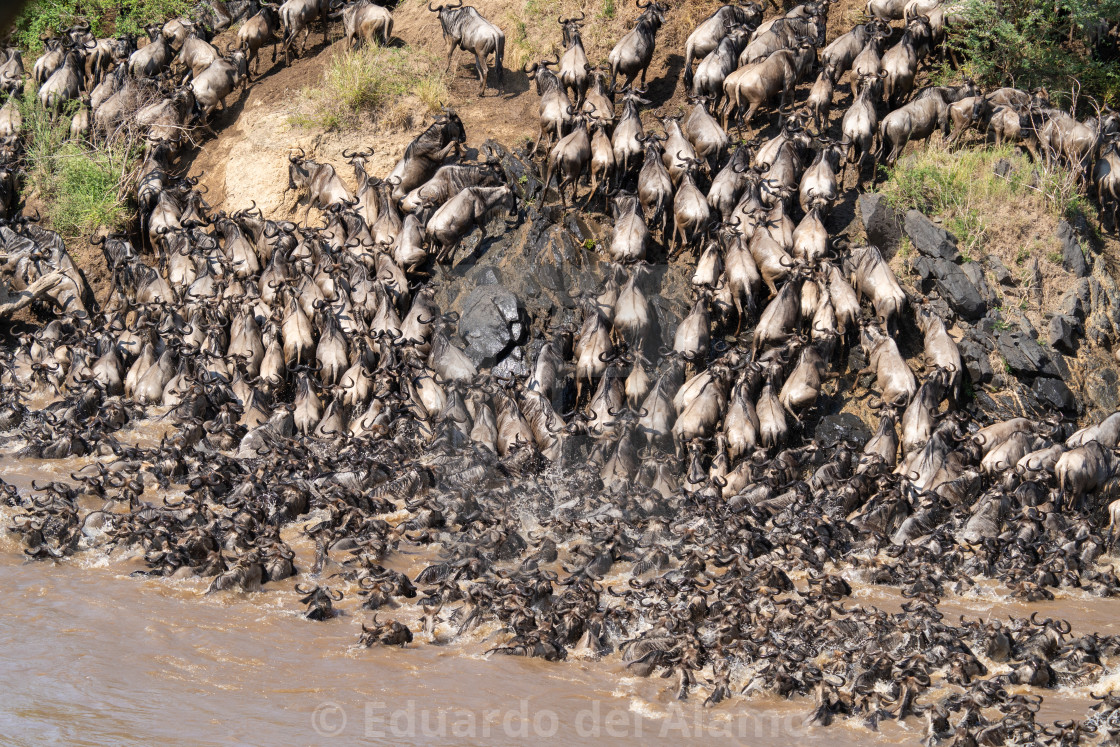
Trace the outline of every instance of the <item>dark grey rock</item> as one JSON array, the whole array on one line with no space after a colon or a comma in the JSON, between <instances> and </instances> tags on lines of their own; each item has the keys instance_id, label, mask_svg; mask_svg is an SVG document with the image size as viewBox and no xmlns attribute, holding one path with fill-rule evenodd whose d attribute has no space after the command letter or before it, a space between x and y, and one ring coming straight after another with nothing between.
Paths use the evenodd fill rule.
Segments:
<instances>
[{"instance_id":1,"label":"dark grey rock","mask_svg":"<svg viewBox=\"0 0 1120 747\"><path fill-rule=\"evenodd\" d=\"M816 427L814 434L817 442L822 448L829 449L843 441L861 449L870 439L873 431L859 418L855 415L850 413L840 413L822 418Z\"/></svg>"},{"instance_id":2,"label":"dark grey rock","mask_svg":"<svg viewBox=\"0 0 1120 747\"><path fill-rule=\"evenodd\" d=\"M958 347L971 380L975 384L986 384L992 380L994 372L990 363L988 351L973 338L966 338L960 342Z\"/></svg>"},{"instance_id":3,"label":"dark grey rock","mask_svg":"<svg viewBox=\"0 0 1120 747\"><path fill-rule=\"evenodd\" d=\"M914 246L919 252L927 256L954 262L960 260L960 254L957 248L957 241L954 236L938 226L918 210L912 209L906 212L904 219L904 230Z\"/></svg>"},{"instance_id":4,"label":"dark grey rock","mask_svg":"<svg viewBox=\"0 0 1120 747\"><path fill-rule=\"evenodd\" d=\"M851 346L848 358L848 370L853 373L863 370L868 364L868 359L861 345L856 344Z\"/></svg>"},{"instance_id":5,"label":"dark grey rock","mask_svg":"<svg viewBox=\"0 0 1120 747\"><path fill-rule=\"evenodd\" d=\"M1077 409L1076 399L1066 384L1059 379L1047 377L1038 377L1032 386L1032 391L1041 405L1069 413L1075 413Z\"/></svg>"},{"instance_id":6,"label":"dark grey rock","mask_svg":"<svg viewBox=\"0 0 1120 747\"><path fill-rule=\"evenodd\" d=\"M1016 308L1004 309L1004 315L1007 324L1017 327L1022 333L1034 340L1039 340L1039 334L1030 319Z\"/></svg>"},{"instance_id":7,"label":"dark grey rock","mask_svg":"<svg viewBox=\"0 0 1120 747\"><path fill-rule=\"evenodd\" d=\"M1012 165L1008 159L1000 158L993 166L993 172L1002 177L1006 177L1010 172L1012 168Z\"/></svg>"},{"instance_id":8,"label":"dark grey rock","mask_svg":"<svg viewBox=\"0 0 1120 747\"><path fill-rule=\"evenodd\" d=\"M1120 409L1120 378L1114 368L1105 366L1099 366L1087 371L1083 384L1083 390L1087 403L1092 407L1110 414Z\"/></svg>"},{"instance_id":9,"label":"dark grey rock","mask_svg":"<svg viewBox=\"0 0 1120 747\"><path fill-rule=\"evenodd\" d=\"M982 268L977 262L966 262L960 265L961 269L977 289L987 306L994 307L1000 305L1000 298L987 282Z\"/></svg>"},{"instance_id":10,"label":"dark grey rock","mask_svg":"<svg viewBox=\"0 0 1120 747\"><path fill-rule=\"evenodd\" d=\"M464 302L457 329L467 344L466 353L477 365L490 366L498 362L513 344L521 338L523 331L518 298L504 286L493 284L476 287Z\"/></svg>"},{"instance_id":11,"label":"dark grey rock","mask_svg":"<svg viewBox=\"0 0 1120 747\"><path fill-rule=\"evenodd\" d=\"M889 260L897 250L901 236L899 214L889 205L885 196L877 193L865 193L858 197L858 206L869 244L878 247L885 258Z\"/></svg>"},{"instance_id":12,"label":"dark grey rock","mask_svg":"<svg viewBox=\"0 0 1120 747\"><path fill-rule=\"evenodd\" d=\"M988 266L991 271L996 282L1001 285L1010 286L1014 286L1016 282L1011 272L1002 262L999 258L989 254L987 261Z\"/></svg>"},{"instance_id":13,"label":"dark grey rock","mask_svg":"<svg viewBox=\"0 0 1120 747\"><path fill-rule=\"evenodd\" d=\"M1057 235L1062 244L1063 252L1062 267L1078 277L1086 277L1089 273L1089 267L1080 243L1079 237L1073 226L1063 220L1058 223Z\"/></svg>"},{"instance_id":14,"label":"dark grey rock","mask_svg":"<svg viewBox=\"0 0 1120 747\"><path fill-rule=\"evenodd\" d=\"M1026 377L1045 376L1056 377L1062 375L1044 349L1033 339L1019 331L1005 330L1000 333L997 338L998 349L1013 375Z\"/></svg>"},{"instance_id":15,"label":"dark grey rock","mask_svg":"<svg viewBox=\"0 0 1120 747\"><path fill-rule=\"evenodd\" d=\"M1026 266L1025 271L1027 283L1027 291L1031 295L1035 302L1040 304L1042 299L1042 275L1037 257L1032 256L1029 260Z\"/></svg>"},{"instance_id":16,"label":"dark grey rock","mask_svg":"<svg viewBox=\"0 0 1120 747\"><path fill-rule=\"evenodd\" d=\"M501 280L498 269L490 266L483 266L474 272L470 279L473 284L477 286L486 285L496 285L501 284Z\"/></svg>"},{"instance_id":17,"label":"dark grey rock","mask_svg":"<svg viewBox=\"0 0 1120 747\"><path fill-rule=\"evenodd\" d=\"M994 308L989 310L985 316L976 323L974 331L978 337L983 336L984 340L981 342L990 350L995 350L995 342L994 338L1005 325L1002 314L998 308Z\"/></svg>"},{"instance_id":18,"label":"dark grey rock","mask_svg":"<svg viewBox=\"0 0 1120 747\"><path fill-rule=\"evenodd\" d=\"M514 347L509 354L493 367L492 372L495 376L503 378L526 376L530 373L530 369L525 359L525 357L520 347Z\"/></svg>"},{"instance_id":19,"label":"dark grey rock","mask_svg":"<svg viewBox=\"0 0 1120 747\"><path fill-rule=\"evenodd\" d=\"M1066 291L1060 299L1058 305L1057 313L1083 320L1086 318L1091 296L1090 285L1088 279L1081 279L1075 286Z\"/></svg>"},{"instance_id":20,"label":"dark grey rock","mask_svg":"<svg viewBox=\"0 0 1120 747\"><path fill-rule=\"evenodd\" d=\"M988 308L986 301L961 267L944 259L930 258L930 264L935 286L941 296L957 314L967 321L976 321L984 316Z\"/></svg>"},{"instance_id":21,"label":"dark grey rock","mask_svg":"<svg viewBox=\"0 0 1120 747\"><path fill-rule=\"evenodd\" d=\"M1050 320L1047 332L1047 345L1066 354L1073 354L1075 350L1075 334L1080 325L1078 318L1056 313Z\"/></svg>"},{"instance_id":22,"label":"dark grey rock","mask_svg":"<svg viewBox=\"0 0 1120 747\"><path fill-rule=\"evenodd\" d=\"M498 160L506 178L506 183L512 187L521 199L529 199L538 194L542 189L542 185L531 163L512 153L504 146L494 140L487 140L483 145L483 149L489 148Z\"/></svg>"},{"instance_id":23,"label":"dark grey rock","mask_svg":"<svg viewBox=\"0 0 1120 747\"><path fill-rule=\"evenodd\" d=\"M924 256L917 256L910 261L910 269L919 276L923 283L928 281L934 276L933 260Z\"/></svg>"}]
</instances>

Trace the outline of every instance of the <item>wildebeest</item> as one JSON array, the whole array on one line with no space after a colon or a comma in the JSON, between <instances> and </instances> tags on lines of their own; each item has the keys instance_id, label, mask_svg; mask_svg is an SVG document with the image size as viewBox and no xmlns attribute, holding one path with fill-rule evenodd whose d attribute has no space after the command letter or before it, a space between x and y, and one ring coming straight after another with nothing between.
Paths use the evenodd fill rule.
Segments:
<instances>
[{"instance_id":1,"label":"wildebeest","mask_svg":"<svg viewBox=\"0 0 1120 747\"><path fill-rule=\"evenodd\" d=\"M746 29L736 28L723 37L717 48L704 57L698 65L692 87L692 95L701 95L709 97L710 101L707 105L712 112L718 110L723 94L723 81L736 69L739 55L748 37Z\"/></svg>"},{"instance_id":2,"label":"wildebeest","mask_svg":"<svg viewBox=\"0 0 1120 747\"><path fill-rule=\"evenodd\" d=\"M590 136L588 128L588 114L576 114L574 108L569 110L569 114L574 120L572 130L555 144L550 151L542 192L547 192L554 174L559 177L557 191L563 204L567 206L567 197L564 191L565 186L569 184L573 186L573 203L578 196L578 183L584 170L588 166L591 157Z\"/></svg>"},{"instance_id":3,"label":"wildebeest","mask_svg":"<svg viewBox=\"0 0 1120 747\"><path fill-rule=\"evenodd\" d=\"M430 1L428 5L429 10L438 14L444 38L448 43L447 65L446 70L450 70L454 52L457 47L474 54L480 84L478 96L482 96L485 90L488 69L486 61L489 55L493 54L498 80L499 90L504 90L504 70L503 66L505 35L498 27L486 19L472 6L462 7L462 0L458 0L456 5L442 5L433 7Z\"/></svg>"},{"instance_id":4,"label":"wildebeest","mask_svg":"<svg viewBox=\"0 0 1120 747\"><path fill-rule=\"evenodd\" d=\"M332 206L352 202L353 198L331 164L322 164L307 160L305 153L299 148L299 154L289 155L289 183L286 191L304 190L308 193L308 201L304 216L305 222L312 206L322 210Z\"/></svg>"},{"instance_id":5,"label":"wildebeest","mask_svg":"<svg viewBox=\"0 0 1120 747\"><path fill-rule=\"evenodd\" d=\"M623 88L631 87L637 75L641 76L640 87L645 88L647 71L653 56L656 34L665 21L666 6L657 2L647 2L643 4L641 0L635 0L638 9L644 9L633 29L623 36L609 54L608 59L611 74L610 88L615 89L618 74L624 76Z\"/></svg>"},{"instance_id":6,"label":"wildebeest","mask_svg":"<svg viewBox=\"0 0 1120 747\"><path fill-rule=\"evenodd\" d=\"M62 66L67 51L63 45L63 40L56 37L44 39L44 52L36 60L33 66L32 77L35 83L41 86L56 70Z\"/></svg>"},{"instance_id":7,"label":"wildebeest","mask_svg":"<svg viewBox=\"0 0 1120 747\"><path fill-rule=\"evenodd\" d=\"M81 84L82 78L80 57L77 51L72 50L66 53L62 66L58 68L42 86L39 91L39 101L44 109L58 109L67 101L78 98L81 90Z\"/></svg>"},{"instance_id":8,"label":"wildebeest","mask_svg":"<svg viewBox=\"0 0 1120 747\"><path fill-rule=\"evenodd\" d=\"M22 89L25 72L21 52L17 49L12 49L7 52L6 60L0 65L0 91L9 94L18 94Z\"/></svg>"},{"instance_id":9,"label":"wildebeest","mask_svg":"<svg viewBox=\"0 0 1120 747\"><path fill-rule=\"evenodd\" d=\"M815 49L811 43L803 42L797 50L783 49L775 52L762 61L733 72L724 80L723 87L727 96L726 109L723 114L723 127L728 129L733 111L736 116L737 129L749 126L759 107L780 94L779 111L783 111L792 94L793 88L811 68L816 59Z\"/></svg>"},{"instance_id":10,"label":"wildebeest","mask_svg":"<svg viewBox=\"0 0 1120 747\"><path fill-rule=\"evenodd\" d=\"M193 90L188 86L183 86L171 95L139 109L131 119L131 123L141 128L147 128L147 139L152 142L166 141L176 148L187 138L190 120L194 109L195 101Z\"/></svg>"},{"instance_id":11,"label":"wildebeest","mask_svg":"<svg viewBox=\"0 0 1120 747\"><path fill-rule=\"evenodd\" d=\"M762 7L755 2L744 6L738 5L723 5L697 26L689 36L685 43L684 86L693 87L693 62L702 59L716 50L726 35L736 26L748 27L756 24L762 18Z\"/></svg>"},{"instance_id":12,"label":"wildebeest","mask_svg":"<svg viewBox=\"0 0 1120 747\"><path fill-rule=\"evenodd\" d=\"M496 187L470 187L462 191L443 205L429 218L425 228L428 238L441 247L436 258L441 262L449 260L454 246L475 227L484 227L487 219L491 212L501 207L512 210L515 203L513 192L507 185Z\"/></svg>"},{"instance_id":13,"label":"wildebeest","mask_svg":"<svg viewBox=\"0 0 1120 747\"><path fill-rule=\"evenodd\" d=\"M537 92L540 98L539 109L540 120L538 137L533 149L535 154L538 150L547 133L549 143L557 141L567 133L571 120L569 112L572 108L572 103L565 88L558 77L549 67L558 61L545 59L537 63L530 63L525 70L530 80L535 81Z\"/></svg>"},{"instance_id":14,"label":"wildebeest","mask_svg":"<svg viewBox=\"0 0 1120 747\"><path fill-rule=\"evenodd\" d=\"M590 81L590 66L584 49L580 32L585 15L582 11L579 18L558 18L558 22L562 27L563 43L566 50L559 61L558 76L565 90L571 91L569 95L577 106L581 105Z\"/></svg>"},{"instance_id":15,"label":"wildebeest","mask_svg":"<svg viewBox=\"0 0 1120 747\"><path fill-rule=\"evenodd\" d=\"M163 35L161 29L158 25L151 25L145 28L149 35L150 43L134 52L129 58L128 65L129 70L134 77L154 77L170 66L174 53L170 45Z\"/></svg>"},{"instance_id":16,"label":"wildebeest","mask_svg":"<svg viewBox=\"0 0 1120 747\"><path fill-rule=\"evenodd\" d=\"M1092 181L1096 186L1096 194L1101 212L1102 224L1105 216L1110 214L1112 219L1112 230L1120 233L1120 223L1117 219L1120 212L1120 137L1114 136L1107 140L1101 150L1099 158L1094 166L1092 177Z\"/></svg>"},{"instance_id":17,"label":"wildebeest","mask_svg":"<svg viewBox=\"0 0 1120 747\"><path fill-rule=\"evenodd\" d=\"M287 0L279 8L278 13L283 31L283 39L282 46L286 65L290 64L290 50L297 37L302 35L298 55L302 56L311 33L311 25L317 16L322 24L324 43L328 40L328 15L330 8L330 0Z\"/></svg>"},{"instance_id":18,"label":"wildebeest","mask_svg":"<svg viewBox=\"0 0 1120 747\"><path fill-rule=\"evenodd\" d=\"M401 203L402 211L411 212L425 205L439 207L452 197L468 187L483 186L497 186L501 180L501 172L494 163L489 162L482 164L449 164L440 167L432 178L406 195Z\"/></svg>"},{"instance_id":19,"label":"wildebeest","mask_svg":"<svg viewBox=\"0 0 1120 747\"><path fill-rule=\"evenodd\" d=\"M949 106L963 98L975 95L977 90L973 83L955 87L932 87L924 90L911 102L889 113L880 123L880 156L884 157L888 166L893 166L908 141L928 138L936 129L941 129L943 137L948 137L950 129Z\"/></svg>"},{"instance_id":20,"label":"wildebeest","mask_svg":"<svg viewBox=\"0 0 1120 747\"><path fill-rule=\"evenodd\" d=\"M259 73L260 60L259 51L265 44L275 39L280 29L280 20L277 10L278 6L274 3L264 3L258 13L244 23L238 31L237 37L239 45L246 49L248 62L252 64L255 60L254 72ZM275 63L277 46L273 45L272 62Z\"/></svg>"},{"instance_id":21,"label":"wildebeest","mask_svg":"<svg viewBox=\"0 0 1120 747\"><path fill-rule=\"evenodd\" d=\"M380 38L381 44L388 45L392 35L394 20L389 10L368 0L354 0L343 8L341 15L348 50L353 48L359 41L372 45Z\"/></svg>"},{"instance_id":22,"label":"wildebeest","mask_svg":"<svg viewBox=\"0 0 1120 747\"><path fill-rule=\"evenodd\" d=\"M437 116L434 122L410 143L390 174L388 180L397 180L392 192L393 199L399 201L410 191L427 181L442 164L452 151L458 153L465 139L465 133L461 119L451 109L445 109L443 114Z\"/></svg>"},{"instance_id":23,"label":"wildebeest","mask_svg":"<svg viewBox=\"0 0 1120 747\"><path fill-rule=\"evenodd\" d=\"M248 75L248 64L244 51L238 49L231 52L227 58L219 58L193 78L190 84L199 110L202 122L207 123L212 112L218 105L225 109L225 98L240 85L246 82Z\"/></svg>"}]
</instances>

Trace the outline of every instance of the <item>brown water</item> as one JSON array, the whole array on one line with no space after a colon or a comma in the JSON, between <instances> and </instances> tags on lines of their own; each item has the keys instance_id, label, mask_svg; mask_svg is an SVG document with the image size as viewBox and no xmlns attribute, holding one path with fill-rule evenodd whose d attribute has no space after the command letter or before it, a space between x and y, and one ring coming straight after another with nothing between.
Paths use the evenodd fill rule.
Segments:
<instances>
[{"instance_id":1,"label":"brown water","mask_svg":"<svg viewBox=\"0 0 1120 747\"><path fill-rule=\"evenodd\" d=\"M433 637L420 634L406 649L358 646L361 620L368 619L351 587L331 584L347 593L338 618L322 623L302 619L291 579L251 594L205 594L206 580L134 578L127 574L143 566L141 559L94 550L59 563L26 560L11 536L0 532L0 656L0 744L249 744L294 745L331 743L410 744L481 743L678 744L684 741L749 745L913 743L925 733L921 720L883 723L877 734L850 720L826 728L806 726L811 701L735 697L713 708L704 708L702 687L688 702L675 701L675 679L630 677L618 656L555 663L487 654L494 629L480 628L469 639L452 641L451 630L438 626ZM1077 631L1120 632L1120 601L1077 596L1026 605L989 590L963 598L946 599L941 608L949 618L1040 614L1069 619ZM1120 681L1111 663L1105 677L1083 687L1047 691L1039 719L1085 718L1090 695ZM0 465L0 477L27 490L33 480L61 479L91 459L44 462L7 458ZM901 600L893 590L854 585L854 602L896 609ZM297 567L310 567L311 550L293 528L285 537L297 552ZM426 564L424 556L398 555L395 567L412 575ZM423 626L410 607L379 615L406 621L415 632ZM0 508L0 524L8 525L12 511ZM146 440L151 434L142 429L130 440Z\"/></svg>"}]
</instances>

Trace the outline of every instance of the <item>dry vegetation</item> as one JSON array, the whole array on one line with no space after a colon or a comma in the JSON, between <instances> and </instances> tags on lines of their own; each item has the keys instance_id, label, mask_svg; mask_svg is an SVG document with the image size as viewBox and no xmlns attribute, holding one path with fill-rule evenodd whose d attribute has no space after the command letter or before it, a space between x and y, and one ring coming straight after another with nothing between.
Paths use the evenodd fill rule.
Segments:
<instances>
[{"instance_id":1,"label":"dry vegetation","mask_svg":"<svg viewBox=\"0 0 1120 747\"><path fill-rule=\"evenodd\" d=\"M99 143L78 142L70 138L70 119L77 102L71 102L65 113L53 115L41 108L35 86L29 86L19 103L23 120L23 199L40 207L47 224L68 240L87 236L98 228L121 229L127 224L130 213L128 199L132 173L139 150L132 138L121 138Z\"/></svg>"},{"instance_id":2,"label":"dry vegetation","mask_svg":"<svg viewBox=\"0 0 1120 747\"><path fill-rule=\"evenodd\" d=\"M411 128L415 116L435 112L450 101L446 78L437 58L425 49L364 46L348 51L339 44L326 68L321 86L305 88L301 93L300 103L289 119L291 125L311 129L335 130L359 125L364 117L372 124L391 129Z\"/></svg>"},{"instance_id":3,"label":"dry vegetation","mask_svg":"<svg viewBox=\"0 0 1120 747\"><path fill-rule=\"evenodd\" d=\"M931 143L901 160L889 174L881 189L898 211L914 208L940 220L944 228L956 236L964 261L982 261L991 255L996 257L1016 276L1017 288L1002 288L1005 306L1016 306L1037 324L1051 304L1069 287L1072 278L1062 267L1061 245L1056 234L1058 222L1091 211L1071 170L1035 162L1011 147L973 147L951 150L941 143ZM1038 289L1031 259L1036 259L1043 286ZM1005 160L1009 168L1003 176L994 167ZM903 263L909 251L907 243L898 252ZM999 284L990 279L991 286L999 290Z\"/></svg>"}]
</instances>

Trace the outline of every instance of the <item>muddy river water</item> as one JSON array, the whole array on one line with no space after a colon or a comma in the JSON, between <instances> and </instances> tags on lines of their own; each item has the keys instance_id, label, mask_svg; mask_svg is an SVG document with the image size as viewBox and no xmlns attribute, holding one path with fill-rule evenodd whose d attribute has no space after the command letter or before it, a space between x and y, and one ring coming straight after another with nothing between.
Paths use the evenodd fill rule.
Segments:
<instances>
[{"instance_id":1,"label":"muddy river water","mask_svg":"<svg viewBox=\"0 0 1120 747\"><path fill-rule=\"evenodd\" d=\"M304 620L293 590L295 580L270 584L262 592L205 594L206 582L197 578L169 579L132 576L142 559L92 550L58 563L26 560L12 535L0 532L0 656L0 744L70 744L425 744L469 743L666 744L700 740L707 744L911 744L925 736L923 721L883 722L875 733L852 719L824 727L807 725L811 700L737 697L705 709L700 689L689 701L677 702L673 679L632 677L617 654L598 660L573 657L562 663L486 654L494 629L476 628L467 640L453 640L452 631L438 626L404 649L358 646L359 623L368 617L344 583L340 617L324 623ZM1060 591L1056 600L1025 605L988 590L962 598L946 597L940 609L948 616L980 617L1039 614L1069 619L1075 631L1120 634L1120 601ZM1108 662L1105 676L1083 686L1047 691L1039 719L1086 718L1091 694L1120 681L1119 662ZM45 462L13 458L7 443L0 477L26 491L34 480L62 479L92 459ZM898 609L897 591L854 583L854 602ZM404 551L395 558L396 568L415 575L427 558ZM293 531L290 539L300 568L310 567L312 549ZM423 619L404 617L415 632L423 628ZM12 509L0 509L2 525L10 524Z\"/></svg>"}]
</instances>

